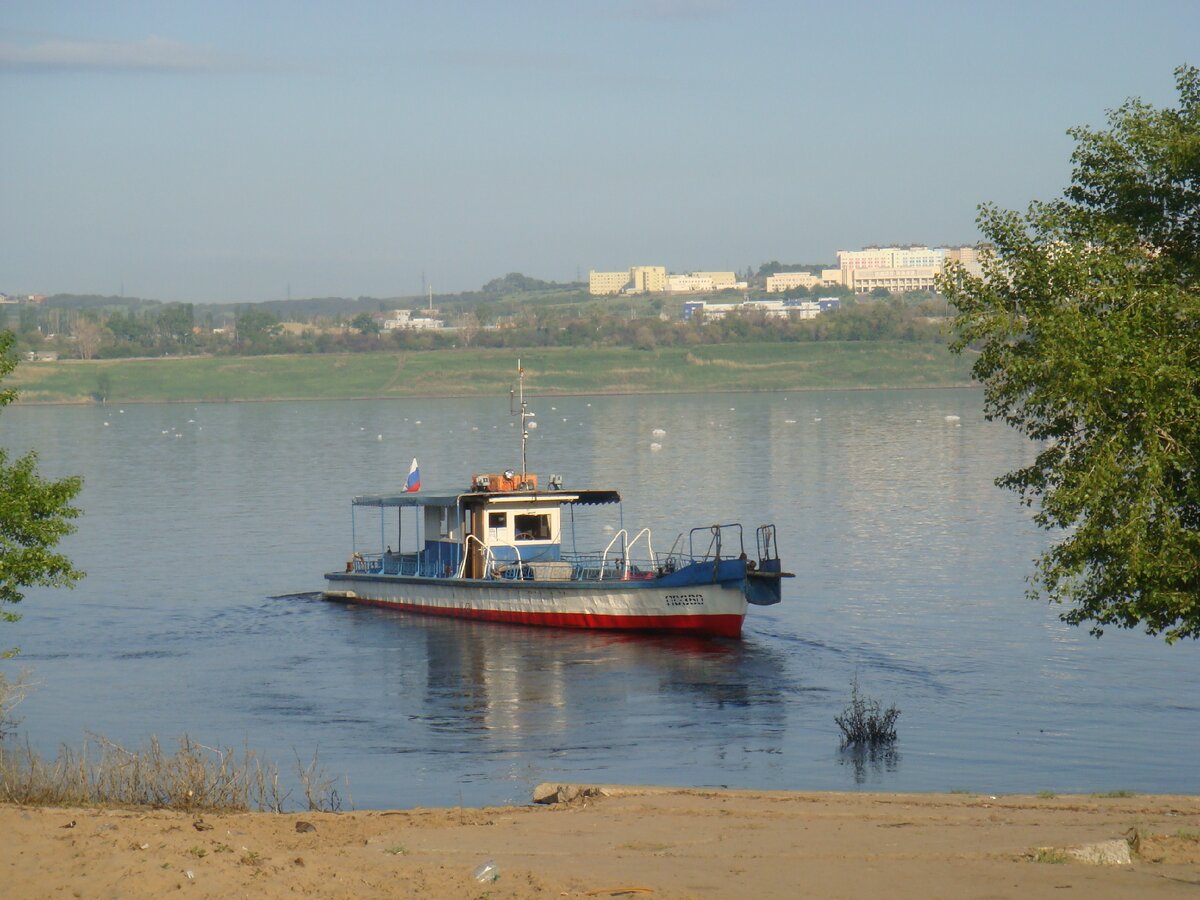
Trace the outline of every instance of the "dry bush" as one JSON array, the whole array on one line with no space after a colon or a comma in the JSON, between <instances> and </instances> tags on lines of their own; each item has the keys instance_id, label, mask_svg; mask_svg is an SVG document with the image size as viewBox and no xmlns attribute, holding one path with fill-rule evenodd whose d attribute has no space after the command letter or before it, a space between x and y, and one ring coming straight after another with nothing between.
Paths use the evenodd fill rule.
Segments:
<instances>
[{"instance_id":1,"label":"dry bush","mask_svg":"<svg viewBox=\"0 0 1200 900\"><path fill-rule=\"evenodd\" d=\"M13 713L17 706L23 701L31 686L28 674L23 672L14 679L10 679L4 672L0 671L0 741L12 733L19 721L14 717ZM5 654L0 654L1 659Z\"/></svg>"},{"instance_id":2,"label":"dry bush","mask_svg":"<svg viewBox=\"0 0 1200 900\"><path fill-rule=\"evenodd\" d=\"M857 675L852 683L852 693L851 700L841 715L835 717L835 721L843 731L842 747L877 747L881 745L893 743L896 739L895 723L901 712L893 705L884 710L879 701L872 698L865 698L860 695Z\"/></svg>"},{"instance_id":3,"label":"dry bush","mask_svg":"<svg viewBox=\"0 0 1200 900\"><path fill-rule=\"evenodd\" d=\"M304 790L307 807L310 811L341 811L342 800L335 786L337 779L333 776L329 776L319 763L318 754L314 752L312 759L307 765L303 763L297 753L296 758L297 773Z\"/></svg>"},{"instance_id":4,"label":"dry bush","mask_svg":"<svg viewBox=\"0 0 1200 900\"><path fill-rule=\"evenodd\" d=\"M277 769L271 764L265 764L248 747L239 754L233 750L207 747L183 735L174 754L166 753L156 737L139 750L130 750L104 738L92 736L78 751L64 745L55 760L46 761L28 746L0 742L0 801L31 805L103 805L149 807L194 811L282 811L288 794L281 791Z\"/></svg>"}]
</instances>

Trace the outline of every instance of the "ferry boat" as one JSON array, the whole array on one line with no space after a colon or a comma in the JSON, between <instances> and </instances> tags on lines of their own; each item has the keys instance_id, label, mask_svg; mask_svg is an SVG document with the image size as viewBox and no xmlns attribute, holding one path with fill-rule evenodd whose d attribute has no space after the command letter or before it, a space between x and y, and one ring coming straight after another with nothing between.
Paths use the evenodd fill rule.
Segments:
<instances>
[{"instance_id":1,"label":"ferry boat","mask_svg":"<svg viewBox=\"0 0 1200 900\"><path fill-rule=\"evenodd\" d=\"M742 524L715 524L692 528L676 537L667 553L656 553L649 528L631 533L616 526L606 546L580 551L576 545L576 510L620 506L619 491L605 488L572 489L556 474L544 482L525 468L529 413L524 396L522 369L519 409L521 432L521 469L474 475L461 491L431 495L412 489L396 494L352 498L352 553L343 570L327 572L324 598L436 615L545 626L663 632L739 637L749 605L772 605L781 602L781 579L795 576L782 570L774 524L759 525L753 533L753 557L749 556ZM378 514L378 525L371 528L373 549L359 548L359 517L365 511ZM411 549L403 550L406 529ZM388 543L394 533L396 552Z\"/></svg>"}]
</instances>

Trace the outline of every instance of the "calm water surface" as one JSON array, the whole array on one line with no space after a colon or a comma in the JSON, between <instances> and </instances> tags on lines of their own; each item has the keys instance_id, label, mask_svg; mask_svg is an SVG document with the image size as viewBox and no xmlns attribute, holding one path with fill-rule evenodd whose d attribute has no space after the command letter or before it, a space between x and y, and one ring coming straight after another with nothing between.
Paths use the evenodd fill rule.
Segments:
<instances>
[{"instance_id":1,"label":"calm water surface","mask_svg":"<svg viewBox=\"0 0 1200 900\"><path fill-rule=\"evenodd\" d=\"M1199 792L1200 655L1193 643L1171 647L1139 633L1109 632L1100 641L1058 622L1054 608L1024 598L1024 576L1046 540L1013 496L993 487L993 477L1032 458L1029 446L1002 426L983 422L978 391L926 391L551 399L538 400L529 468L563 474L568 485L620 488L626 527L650 526L660 550L686 528L716 521L776 522L790 580L781 606L751 610L741 642L636 637L439 620L319 601L323 571L341 566L349 553L350 495L399 489L415 454L428 492L461 489L470 473L520 465L506 400L494 401L389 401L7 409L0 419L0 441L14 451L38 447L43 474L84 474L83 517L65 549L89 575L73 592L32 591L0 643L24 651L4 671L31 670L38 687L21 708L24 732L45 753L94 733L132 744L184 734L210 745L251 746L286 769L297 754L348 780L353 805L367 807L525 802L539 780L565 780L805 789ZM864 692L902 709L895 753L859 761L840 753L836 724L856 674Z\"/></svg>"}]
</instances>

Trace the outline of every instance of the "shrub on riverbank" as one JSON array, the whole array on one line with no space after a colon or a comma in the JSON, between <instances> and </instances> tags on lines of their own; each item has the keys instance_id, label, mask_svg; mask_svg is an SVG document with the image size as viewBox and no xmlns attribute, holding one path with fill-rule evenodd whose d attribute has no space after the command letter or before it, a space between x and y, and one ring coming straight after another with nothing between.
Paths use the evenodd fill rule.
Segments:
<instances>
[{"instance_id":1,"label":"shrub on riverbank","mask_svg":"<svg viewBox=\"0 0 1200 900\"><path fill-rule=\"evenodd\" d=\"M894 704L885 710L877 699L861 696L857 678L852 682L852 693L851 700L841 715L834 717L843 734L842 747L878 747L896 742L895 723L901 713Z\"/></svg>"}]
</instances>

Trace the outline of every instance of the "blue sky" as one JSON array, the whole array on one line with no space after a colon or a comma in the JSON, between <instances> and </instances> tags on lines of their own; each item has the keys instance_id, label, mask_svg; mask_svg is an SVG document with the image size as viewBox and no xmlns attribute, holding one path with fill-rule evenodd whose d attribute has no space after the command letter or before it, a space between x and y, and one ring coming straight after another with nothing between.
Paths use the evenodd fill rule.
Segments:
<instances>
[{"instance_id":1,"label":"blue sky","mask_svg":"<svg viewBox=\"0 0 1200 900\"><path fill-rule=\"evenodd\" d=\"M0 19L0 292L106 293L201 302L254 301L286 297L417 294L424 276L436 291L469 290L511 270L554 281L639 264L663 264L673 271L740 269L767 261L832 261L835 251L880 242L946 243L975 241L975 206L984 200L1015 208L1059 194L1070 178L1070 125L1097 125L1129 95L1173 106L1175 65L1200 63L1200 2L934 2L825 4L723 0L507 0L503 2L73 2L4 0Z\"/></svg>"}]
</instances>

